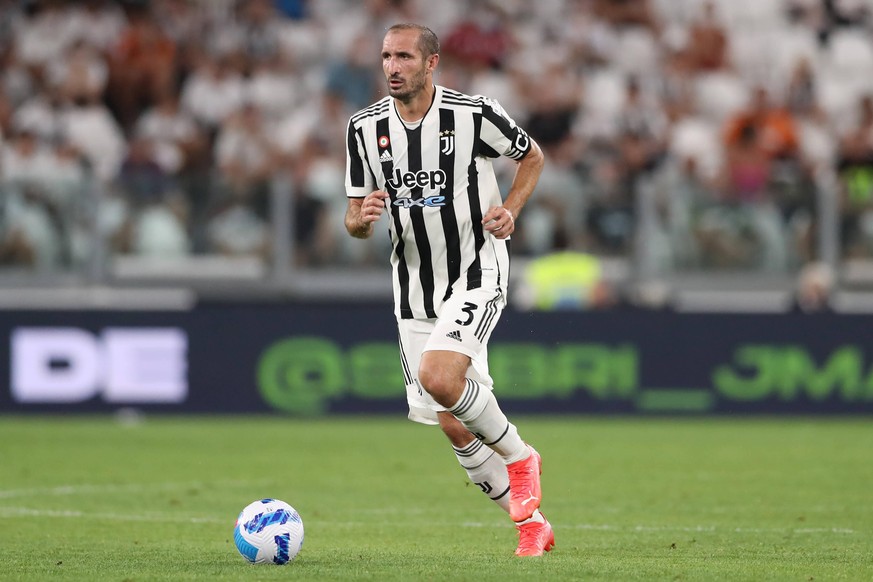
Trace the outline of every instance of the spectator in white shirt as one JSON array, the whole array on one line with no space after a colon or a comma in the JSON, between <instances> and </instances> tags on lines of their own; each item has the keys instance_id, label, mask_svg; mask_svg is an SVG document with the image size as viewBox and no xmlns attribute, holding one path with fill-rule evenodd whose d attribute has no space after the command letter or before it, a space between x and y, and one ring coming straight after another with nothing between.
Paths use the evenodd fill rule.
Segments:
<instances>
[{"instance_id":1,"label":"spectator in white shirt","mask_svg":"<svg viewBox=\"0 0 873 582\"><path fill-rule=\"evenodd\" d=\"M71 99L84 98L92 101L101 98L106 88L109 74L107 63L97 50L83 41L78 41L63 57L49 63L46 68L46 78L49 85Z\"/></svg>"},{"instance_id":2,"label":"spectator in white shirt","mask_svg":"<svg viewBox=\"0 0 873 582\"><path fill-rule=\"evenodd\" d=\"M137 122L134 133L136 137L148 139L153 144L155 161L169 174L177 174L184 169L199 165L203 162L206 145L206 138L192 115L181 108L178 96L174 93L168 93L163 95L153 107L145 111Z\"/></svg>"},{"instance_id":3,"label":"spectator in white shirt","mask_svg":"<svg viewBox=\"0 0 873 582\"><path fill-rule=\"evenodd\" d=\"M198 65L184 82L181 93L181 102L184 110L189 113L209 131L216 131L229 115L240 108L244 100L245 88L242 76L234 70L229 59L218 59L204 54Z\"/></svg>"},{"instance_id":4,"label":"spectator in white shirt","mask_svg":"<svg viewBox=\"0 0 873 582\"><path fill-rule=\"evenodd\" d=\"M80 98L64 111L62 118L63 129L62 133L64 138L81 152L92 167L96 176L104 182L109 182L116 176L126 153L126 140L119 125L105 105L98 101L89 101Z\"/></svg>"},{"instance_id":5,"label":"spectator in white shirt","mask_svg":"<svg viewBox=\"0 0 873 582\"><path fill-rule=\"evenodd\" d=\"M271 142L267 139L265 122L260 111L255 105L247 104L227 120L216 139L214 159L219 171L222 185L230 190L235 195L247 198L261 216L265 216L268 206L268 196L267 189L269 181L277 167L277 155Z\"/></svg>"}]
</instances>

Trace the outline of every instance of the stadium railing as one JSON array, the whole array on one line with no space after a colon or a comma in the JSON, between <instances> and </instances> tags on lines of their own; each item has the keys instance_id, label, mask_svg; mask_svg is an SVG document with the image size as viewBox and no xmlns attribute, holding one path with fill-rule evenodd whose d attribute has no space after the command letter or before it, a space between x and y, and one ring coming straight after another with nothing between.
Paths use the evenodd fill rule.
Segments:
<instances>
[{"instance_id":1,"label":"stadium railing","mask_svg":"<svg viewBox=\"0 0 873 582\"><path fill-rule=\"evenodd\" d=\"M240 252L235 255L215 246L206 235L224 194L216 176L185 177L182 188L139 199L117 184L105 185L86 173L80 181L4 180L0 184L0 307L108 306L129 304L144 307L183 307L199 298L252 300L303 299L389 299L391 290L386 261L357 264L350 260L301 262L301 247L311 243L298 237L294 217L299 199L292 180L280 174L268 183L262 215L269 243L266 252ZM873 257L842 257L839 177L832 171L821 171L815 178L815 207L808 219L810 246L806 255L790 247L786 263L777 269L756 260L762 253L762 241L749 235L748 261L726 266L683 258L682 240L665 231L664 210L652 180L638 180L636 188L636 220L633 250L628 256L608 258L607 275L633 303L684 310L782 311L791 308L803 270L813 262L833 274L829 289L832 309L850 311L873 311ZM341 225L343 204L325 209L327 220ZM781 227L791 230L783 212ZM168 245L166 239L176 240L177 248ZM794 243L786 234L786 246ZM520 264L531 257L518 257Z\"/></svg>"}]
</instances>

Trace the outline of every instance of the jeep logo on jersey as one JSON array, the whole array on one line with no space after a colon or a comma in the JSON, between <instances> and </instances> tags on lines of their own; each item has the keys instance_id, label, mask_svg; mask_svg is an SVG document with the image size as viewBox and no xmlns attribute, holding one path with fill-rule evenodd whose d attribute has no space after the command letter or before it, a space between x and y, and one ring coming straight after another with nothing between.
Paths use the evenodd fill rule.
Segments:
<instances>
[{"instance_id":1,"label":"jeep logo on jersey","mask_svg":"<svg viewBox=\"0 0 873 582\"><path fill-rule=\"evenodd\" d=\"M387 183L393 189L398 190L403 187L410 188L419 187L423 188L428 187L432 189L440 188L444 188L447 180L445 172L441 169L433 171L429 171L421 170L417 172L408 172L401 174L400 169L395 169L393 176Z\"/></svg>"},{"instance_id":2,"label":"jeep logo on jersey","mask_svg":"<svg viewBox=\"0 0 873 582\"><path fill-rule=\"evenodd\" d=\"M433 196L426 198L414 199L406 197L396 199L392 204L396 206L408 209L414 207L440 207L445 206L445 196Z\"/></svg>"}]
</instances>

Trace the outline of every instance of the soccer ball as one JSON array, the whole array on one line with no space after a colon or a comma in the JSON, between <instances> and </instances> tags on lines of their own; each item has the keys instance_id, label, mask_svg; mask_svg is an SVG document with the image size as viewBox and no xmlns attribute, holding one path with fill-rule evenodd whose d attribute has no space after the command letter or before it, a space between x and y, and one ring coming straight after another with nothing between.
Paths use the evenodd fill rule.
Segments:
<instances>
[{"instance_id":1,"label":"soccer ball","mask_svg":"<svg viewBox=\"0 0 873 582\"><path fill-rule=\"evenodd\" d=\"M245 507L237 518L234 531L234 542L241 555L251 563L270 563L280 565L286 564L295 558L303 545L304 537L304 529L302 519L295 509L283 501L268 498L256 501Z\"/></svg>"}]
</instances>

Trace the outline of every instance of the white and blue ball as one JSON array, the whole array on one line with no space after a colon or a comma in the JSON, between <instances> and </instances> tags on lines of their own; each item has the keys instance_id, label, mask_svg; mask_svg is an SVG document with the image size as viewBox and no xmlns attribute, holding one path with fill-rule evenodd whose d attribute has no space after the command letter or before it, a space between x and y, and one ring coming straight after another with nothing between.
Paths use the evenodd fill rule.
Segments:
<instances>
[{"instance_id":1,"label":"white and blue ball","mask_svg":"<svg viewBox=\"0 0 873 582\"><path fill-rule=\"evenodd\" d=\"M234 532L235 545L242 556L251 563L268 563L282 565L292 561L300 551L304 540L304 529L301 517L293 507L282 501L275 499L263 499L251 503L242 510L236 521Z\"/></svg>"}]
</instances>

